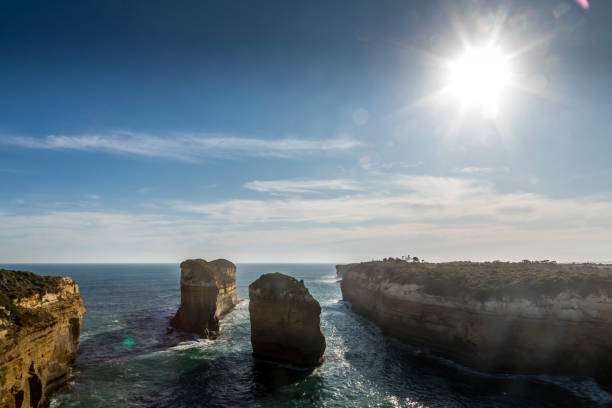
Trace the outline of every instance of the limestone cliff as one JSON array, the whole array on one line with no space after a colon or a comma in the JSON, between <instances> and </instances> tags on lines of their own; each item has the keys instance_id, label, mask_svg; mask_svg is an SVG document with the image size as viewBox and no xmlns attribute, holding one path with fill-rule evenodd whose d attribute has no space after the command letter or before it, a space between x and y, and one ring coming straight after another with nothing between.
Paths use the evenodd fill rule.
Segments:
<instances>
[{"instance_id":1,"label":"limestone cliff","mask_svg":"<svg viewBox=\"0 0 612 408\"><path fill-rule=\"evenodd\" d=\"M237 302L236 287L236 266L231 262L224 259L219 259L209 262L201 259L183 261L180 266L181 270L180 284L181 288L181 304L175 316L171 321L171 325L179 331L195 333L208 338L216 338L219 333L219 318L233 309Z\"/></svg>"},{"instance_id":2,"label":"limestone cliff","mask_svg":"<svg viewBox=\"0 0 612 408\"><path fill-rule=\"evenodd\" d=\"M318 302L312 297L302 281L298 281L292 277L278 273L271 273L263 275L249 286L249 307L251 327L251 340L254 355L279 362L305 366L313 366L321 363L326 345L324 336L321 330L320 321L321 308Z\"/></svg>"},{"instance_id":3,"label":"limestone cliff","mask_svg":"<svg viewBox=\"0 0 612 408\"><path fill-rule=\"evenodd\" d=\"M385 333L470 367L489 372L532 373L591 376L608 389L612 383L612 271L602 266L499 264L452 263L448 264L406 264L372 262L360 264L346 273L341 284L343 299L351 303L352 310L379 324Z\"/></svg>"},{"instance_id":4,"label":"limestone cliff","mask_svg":"<svg viewBox=\"0 0 612 408\"><path fill-rule=\"evenodd\" d=\"M70 365L77 356L82 318L85 311L77 284L68 277L44 277L27 272L0 270L0 408L41 407L47 405L49 393L64 384L70 375Z\"/></svg>"},{"instance_id":5,"label":"limestone cliff","mask_svg":"<svg viewBox=\"0 0 612 408\"><path fill-rule=\"evenodd\" d=\"M350 268L355 265L359 265L356 263L350 263L352 264L338 265L335 266L338 278L342 279L345 272Z\"/></svg>"}]
</instances>

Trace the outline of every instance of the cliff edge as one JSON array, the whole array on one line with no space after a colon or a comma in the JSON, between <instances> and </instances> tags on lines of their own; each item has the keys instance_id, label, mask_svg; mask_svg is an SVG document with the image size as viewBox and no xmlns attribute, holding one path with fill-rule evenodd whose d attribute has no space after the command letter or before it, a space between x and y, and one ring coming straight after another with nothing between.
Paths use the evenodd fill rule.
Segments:
<instances>
[{"instance_id":1,"label":"cliff edge","mask_svg":"<svg viewBox=\"0 0 612 408\"><path fill-rule=\"evenodd\" d=\"M219 259L209 262L202 259L195 259L182 262L180 266L181 270L180 286L181 290L181 304L175 316L171 321L171 325L179 331L195 333L207 338L216 338L219 333L219 319L234 308L237 302L236 287L236 266L231 262L224 259Z\"/></svg>"},{"instance_id":2,"label":"cliff edge","mask_svg":"<svg viewBox=\"0 0 612 408\"><path fill-rule=\"evenodd\" d=\"M482 263L460 262L437 264L426 264L391 261L363 263L353 267L345 274L341 286L344 300L351 303L353 311L375 322L388 334L413 345L424 347L437 354L485 372L532 373L578 376L591 376L609 390L612 383L612 268L601 265L560 265L549 263Z\"/></svg>"},{"instance_id":3,"label":"cliff edge","mask_svg":"<svg viewBox=\"0 0 612 408\"><path fill-rule=\"evenodd\" d=\"M10 408L32 407L36 408L44 406L48 403L48 395L67 381L70 373L70 365L77 356L79 344L82 319L85 310L77 284L68 277L54 277L40 276L33 273L0 269L0 406Z\"/></svg>"},{"instance_id":4,"label":"cliff edge","mask_svg":"<svg viewBox=\"0 0 612 408\"><path fill-rule=\"evenodd\" d=\"M346 271L350 268L356 265L360 265L357 263L351 263L349 264L343 264L337 265L335 266L338 278L342 279Z\"/></svg>"}]
</instances>

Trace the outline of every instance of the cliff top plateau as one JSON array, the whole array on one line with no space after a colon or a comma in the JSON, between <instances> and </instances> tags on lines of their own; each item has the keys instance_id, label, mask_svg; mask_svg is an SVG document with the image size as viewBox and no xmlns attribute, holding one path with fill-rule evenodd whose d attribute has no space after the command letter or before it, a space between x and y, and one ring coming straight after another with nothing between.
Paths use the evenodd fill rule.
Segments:
<instances>
[{"instance_id":1,"label":"cliff top plateau","mask_svg":"<svg viewBox=\"0 0 612 408\"><path fill-rule=\"evenodd\" d=\"M262 275L254 282L248 288L258 295L256 296L269 300L280 300L286 297L291 297L298 298L306 302L315 303L316 301L310 294L303 281L299 281L293 277L276 272Z\"/></svg>"},{"instance_id":2,"label":"cliff top plateau","mask_svg":"<svg viewBox=\"0 0 612 408\"><path fill-rule=\"evenodd\" d=\"M181 272L181 283L192 285L213 284L216 286L222 287L235 284L235 265L231 262L225 259L218 259L209 262L203 259L199 258L197 259L191 259L184 261L180 264Z\"/></svg>"},{"instance_id":3,"label":"cliff top plateau","mask_svg":"<svg viewBox=\"0 0 612 408\"><path fill-rule=\"evenodd\" d=\"M16 303L21 299L37 296L41 298L47 293L57 292L65 281L71 278L66 278L55 276L41 276L31 272L0 269L0 320L4 320L18 326L23 326L28 324L32 320L37 320L37 315L44 314L41 309L38 314L36 308L35 310L17 307Z\"/></svg>"},{"instance_id":4,"label":"cliff top plateau","mask_svg":"<svg viewBox=\"0 0 612 408\"><path fill-rule=\"evenodd\" d=\"M534 299L540 296L555 296L566 291L581 296L591 295L612 297L612 266L597 264L560 264L549 262L464 262L430 263L408 262L397 260L382 261L362 262L351 267L345 274L345 278L355 273L366 276L369 281L380 283L384 281L391 283L420 285L422 293L439 296L454 297L470 297L482 301L506 298L529 298Z\"/></svg>"}]
</instances>

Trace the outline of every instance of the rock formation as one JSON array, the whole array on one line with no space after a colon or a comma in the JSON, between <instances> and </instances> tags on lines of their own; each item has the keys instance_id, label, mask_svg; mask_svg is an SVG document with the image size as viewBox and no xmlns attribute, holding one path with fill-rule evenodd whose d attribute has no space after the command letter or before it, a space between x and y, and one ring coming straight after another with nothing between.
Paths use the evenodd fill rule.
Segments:
<instances>
[{"instance_id":1,"label":"rock formation","mask_svg":"<svg viewBox=\"0 0 612 408\"><path fill-rule=\"evenodd\" d=\"M85 311L77 284L68 277L44 277L28 272L9 271L0 269L0 407L12 408L39 407L46 405L48 401L48 395L66 382L70 374L70 365L77 356L82 318Z\"/></svg>"},{"instance_id":2,"label":"rock formation","mask_svg":"<svg viewBox=\"0 0 612 408\"><path fill-rule=\"evenodd\" d=\"M304 366L312 366L320 364L323 360L323 355L326 345L324 336L321 330L320 321L321 306L310 294L303 282L281 273L271 273L263 275L249 286L249 307L251 326L251 340L254 355L263 358L280 362Z\"/></svg>"},{"instance_id":3,"label":"rock formation","mask_svg":"<svg viewBox=\"0 0 612 408\"><path fill-rule=\"evenodd\" d=\"M592 376L609 389L612 382L612 270L602 271L598 269L578 271L578 266L539 267L500 263L478 264L466 263L444 264L397 264L378 262L362 263L346 273L341 284L343 299L351 303L353 311L364 316L379 325L385 333L417 346L426 347L434 353L479 370L489 372L537 373Z\"/></svg>"},{"instance_id":4,"label":"rock formation","mask_svg":"<svg viewBox=\"0 0 612 408\"><path fill-rule=\"evenodd\" d=\"M350 264L340 265L336 265L336 269L337 275L338 278L342 279L345 272L350 268L355 265L359 265L356 263L352 263Z\"/></svg>"},{"instance_id":5,"label":"rock formation","mask_svg":"<svg viewBox=\"0 0 612 408\"><path fill-rule=\"evenodd\" d=\"M209 262L202 259L185 260L181 265L181 276L180 280L181 292L181 304L175 316L171 321L171 325L179 331L195 333L207 338L216 338L219 333L219 318L233 309L237 302L236 289L236 266L231 262L224 259L219 259Z\"/></svg>"}]
</instances>

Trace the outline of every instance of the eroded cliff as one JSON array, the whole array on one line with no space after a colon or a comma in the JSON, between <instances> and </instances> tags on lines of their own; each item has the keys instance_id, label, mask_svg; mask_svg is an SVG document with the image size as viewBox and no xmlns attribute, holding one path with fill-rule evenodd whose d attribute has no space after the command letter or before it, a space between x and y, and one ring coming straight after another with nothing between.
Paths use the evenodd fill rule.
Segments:
<instances>
[{"instance_id":1,"label":"eroded cliff","mask_svg":"<svg viewBox=\"0 0 612 408\"><path fill-rule=\"evenodd\" d=\"M27 272L0 270L0 406L10 408L33 407L42 407L48 403L48 395L66 382L70 374L70 365L77 356L79 344L82 318L85 311L77 284L68 277L44 277Z\"/></svg>"},{"instance_id":2,"label":"eroded cliff","mask_svg":"<svg viewBox=\"0 0 612 408\"><path fill-rule=\"evenodd\" d=\"M231 262L224 259L219 259L209 262L201 259L183 261L180 266L181 270L180 284L181 288L181 304L175 316L171 321L171 325L179 331L195 333L208 338L216 338L219 333L219 319L234 308L237 302L236 287L236 266Z\"/></svg>"},{"instance_id":3,"label":"eroded cliff","mask_svg":"<svg viewBox=\"0 0 612 408\"><path fill-rule=\"evenodd\" d=\"M356 263L350 263L352 264L337 265L335 266L338 278L342 279L345 272L350 268L355 265L359 265Z\"/></svg>"},{"instance_id":4,"label":"eroded cliff","mask_svg":"<svg viewBox=\"0 0 612 408\"><path fill-rule=\"evenodd\" d=\"M321 330L320 319L321 308L319 303L312 297L302 281L280 273L271 273L263 275L249 286L249 307L251 327L251 341L254 355L279 362L305 366L313 366L319 364L323 361L323 354L326 347L325 338Z\"/></svg>"},{"instance_id":5,"label":"eroded cliff","mask_svg":"<svg viewBox=\"0 0 612 408\"><path fill-rule=\"evenodd\" d=\"M391 262L370 262L358 265L345 274L341 284L343 299L351 303L353 310L378 324L385 333L470 367L489 372L537 373L592 376L608 389L612 383L612 271L602 266L576 265L542 265L481 263L415 264Z\"/></svg>"}]
</instances>

